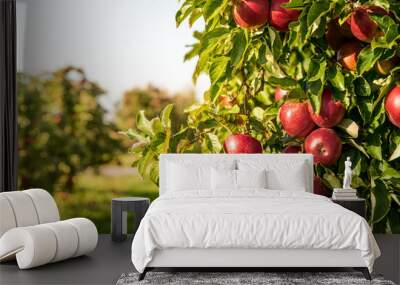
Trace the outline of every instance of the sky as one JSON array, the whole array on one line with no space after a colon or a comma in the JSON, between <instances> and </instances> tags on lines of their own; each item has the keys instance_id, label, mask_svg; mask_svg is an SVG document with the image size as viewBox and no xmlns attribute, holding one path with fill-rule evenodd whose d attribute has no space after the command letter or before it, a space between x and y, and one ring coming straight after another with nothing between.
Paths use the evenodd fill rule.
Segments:
<instances>
[{"instance_id":1,"label":"sky","mask_svg":"<svg viewBox=\"0 0 400 285\"><path fill-rule=\"evenodd\" d=\"M176 29L175 14L180 5L177 0L17 0L17 40L18 66L19 70L32 74L47 72L68 65L75 65L81 67L87 72L89 79L96 81L107 90L108 95L103 98L102 103L110 110L125 90L138 86L145 86L150 83L173 92L190 89L195 89L197 98L202 98L202 94L209 85L208 78L203 75L195 87L192 82L191 76L195 66L195 60L184 62L183 58L185 53L188 49L187 45L194 42L192 35L193 30L189 28L187 23ZM194 29L201 29L203 23L199 22Z\"/></svg>"}]
</instances>

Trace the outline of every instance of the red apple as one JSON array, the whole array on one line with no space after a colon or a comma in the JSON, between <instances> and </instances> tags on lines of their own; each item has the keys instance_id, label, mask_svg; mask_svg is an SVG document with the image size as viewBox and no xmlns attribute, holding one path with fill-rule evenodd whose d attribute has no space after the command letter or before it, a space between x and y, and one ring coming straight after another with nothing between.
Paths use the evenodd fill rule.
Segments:
<instances>
[{"instance_id":1,"label":"red apple","mask_svg":"<svg viewBox=\"0 0 400 285\"><path fill-rule=\"evenodd\" d=\"M315 113L310 103L308 103L308 110L314 123L320 127L331 128L340 123L343 118L345 114L345 109L340 101L335 101L332 95L332 93L329 89L325 89L322 95L321 108L319 114Z\"/></svg>"},{"instance_id":2,"label":"red apple","mask_svg":"<svg viewBox=\"0 0 400 285\"><path fill-rule=\"evenodd\" d=\"M351 26L351 32L358 40L366 42L371 42L375 35L377 31L378 27L377 23L373 21L370 17L367 9L360 7L353 11L351 16L348 20Z\"/></svg>"},{"instance_id":3,"label":"red apple","mask_svg":"<svg viewBox=\"0 0 400 285\"><path fill-rule=\"evenodd\" d=\"M352 42L348 42L342 46L339 50L337 54L337 61L339 61L343 67L351 71L355 71L357 66L357 59L358 55L362 48L361 44L360 43L355 41L350 41Z\"/></svg>"},{"instance_id":4,"label":"red apple","mask_svg":"<svg viewBox=\"0 0 400 285\"><path fill-rule=\"evenodd\" d=\"M334 165L341 155L342 151L342 143L339 137L333 129L325 128L320 128L315 130L310 134L307 137L305 141L305 147L306 153L309 153L313 155L315 164L320 163L325 166Z\"/></svg>"},{"instance_id":5,"label":"red apple","mask_svg":"<svg viewBox=\"0 0 400 285\"><path fill-rule=\"evenodd\" d=\"M268 0L235 0L233 7L233 16L236 24L243 28L256 28L264 25L268 20L270 9L270 5Z\"/></svg>"},{"instance_id":6,"label":"red apple","mask_svg":"<svg viewBox=\"0 0 400 285\"><path fill-rule=\"evenodd\" d=\"M345 43L346 39L346 38L341 32L337 19L333 19L335 20L331 20L328 24L326 33L326 37L328 44L332 49L336 51L340 49L341 46Z\"/></svg>"},{"instance_id":7,"label":"red apple","mask_svg":"<svg viewBox=\"0 0 400 285\"><path fill-rule=\"evenodd\" d=\"M240 134L232 134L227 137L224 142L224 148L225 152L230 154L245 153L262 153L262 147L259 141L252 137L248 135Z\"/></svg>"},{"instance_id":8,"label":"red apple","mask_svg":"<svg viewBox=\"0 0 400 285\"><path fill-rule=\"evenodd\" d=\"M290 136L294 137L303 138L307 136L315 127L315 125L311 118L311 117L307 109L307 103L287 102L280 107L279 113L279 117L284 129Z\"/></svg>"},{"instance_id":9,"label":"red apple","mask_svg":"<svg viewBox=\"0 0 400 285\"><path fill-rule=\"evenodd\" d=\"M313 183L313 190L314 194L320 195L328 197L331 197L331 194L327 187L324 185L321 178L317 176L314 176Z\"/></svg>"},{"instance_id":10,"label":"red apple","mask_svg":"<svg viewBox=\"0 0 400 285\"><path fill-rule=\"evenodd\" d=\"M277 102L281 100L282 98L288 94L288 91L286 90L281 89L280 87L276 87L274 97L275 95L275 101Z\"/></svg>"},{"instance_id":11,"label":"red apple","mask_svg":"<svg viewBox=\"0 0 400 285\"><path fill-rule=\"evenodd\" d=\"M341 25L339 25L339 30L341 34L342 35L347 38L350 39L354 39L354 37L351 31L351 23L349 18L347 21L346 21Z\"/></svg>"},{"instance_id":12,"label":"red apple","mask_svg":"<svg viewBox=\"0 0 400 285\"><path fill-rule=\"evenodd\" d=\"M296 21L297 21L299 16L301 12L299 10L289 9L282 7L282 5L287 3L290 1L288 0L272 0L271 3L271 9L269 21L269 24L275 28L280 31L288 31L288 26L291 22Z\"/></svg>"},{"instance_id":13,"label":"red apple","mask_svg":"<svg viewBox=\"0 0 400 285\"><path fill-rule=\"evenodd\" d=\"M390 91L386 99L385 106L385 107L389 120L396 126L400 129L400 87L396 86Z\"/></svg>"},{"instance_id":14,"label":"red apple","mask_svg":"<svg viewBox=\"0 0 400 285\"><path fill-rule=\"evenodd\" d=\"M290 145L286 147L285 147L282 152L285 153L301 153L302 151L302 150L301 146L297 145Z\"/></svg>"},{"instance_id":15,"label":"red apple","mask_svg":"<svg viewBox=\"0 0 400 285\"><path fill-rule=\"evenodd\" d=\"M226 95L222 95L220 96L219 97L219 101L220 105L221 105L226 108L228 109L232 108L235 103L235 100L230 98L230 97Z\"/></svg>"}]
</instances>

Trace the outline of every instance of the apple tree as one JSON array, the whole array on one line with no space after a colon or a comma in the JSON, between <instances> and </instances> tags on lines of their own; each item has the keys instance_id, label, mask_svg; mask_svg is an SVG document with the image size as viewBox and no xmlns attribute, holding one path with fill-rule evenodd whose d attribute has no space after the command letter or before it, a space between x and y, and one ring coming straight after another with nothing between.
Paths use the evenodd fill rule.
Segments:
<instances>
[{"instance_id":1,"label":"apple tree","mask_svg":"<svg viewBox=\"0 0 400 285\"><path fill-rule=\"evenodd\" d=\"M73 191L75 176L80 172L90 167L95 168L114 159L116 155L123 150L114 126L105 120L106 110L99 104L98 99L105 91L97 84L89 80L83 70L73 67L65 67L47 75L33 77L22 74L18 74L18 121L19 129L18 133L19 155L19 188L24 189L35 187L40 187L49 191L60 190L67 192Z\"/></svg>"},{"instance_id":2,"label":"apple tree","mask_svg":"<svg viewBox=\"0 0 400 285\"><path fill-rule=\"evenodd\" d=\"M368 219L375 232L400 233L400 88L396 84L399 79L400 1L391 0L185 0L176 15L176 22L179 27L186 19L190 26L200 18L205 22L203 31L194 31L194 42L185 57L186 61L196 57L197 64L193 74L194 82L201 73L208 74L212 85L205 94L203 103L193 105L187 109L188 119L176 132L172 131L169 116L172 111L172 105L167 106L160 115L149 120L141 111L136 117L136 128L127 131L126 135L137 141L130 149L136 159L134 164L142 175L150 177L154 182L158 183L158 154L163 153L184 153L189 152L226 153L251 152L280 153L304 152L313 154L315 165L314 192L328 196L332 188L341 187L345 160L349 156L353 162L353 174L352 186L358 190L358 195L368 200Z\"/></svg>"}]
</instances>

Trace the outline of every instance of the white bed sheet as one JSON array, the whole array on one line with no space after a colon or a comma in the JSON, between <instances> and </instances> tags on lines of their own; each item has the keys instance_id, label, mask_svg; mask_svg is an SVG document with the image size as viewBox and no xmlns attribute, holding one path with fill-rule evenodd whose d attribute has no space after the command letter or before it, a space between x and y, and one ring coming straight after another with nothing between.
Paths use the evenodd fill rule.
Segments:
<instances>
[{"instance_id":1,"label":"white bed sheet","mask_svg":"<svg viewBox=\"0 0 400 285\"><path fill-rule=\"evenodd\" d=\"M370 271L372 271L374 260L381 254L367 222L362 217L332 202L326 197L299 191L286 191L259 189L247 189L238 191L222 191L214 192L188 191L167 193L156 199L152 204L142 221L132 243L132 261L136 269L141 273L152 259L155 249L178 248L243 248L304 249L356 249L361 251L361 255Z\"/></svg>"}]
</instances>

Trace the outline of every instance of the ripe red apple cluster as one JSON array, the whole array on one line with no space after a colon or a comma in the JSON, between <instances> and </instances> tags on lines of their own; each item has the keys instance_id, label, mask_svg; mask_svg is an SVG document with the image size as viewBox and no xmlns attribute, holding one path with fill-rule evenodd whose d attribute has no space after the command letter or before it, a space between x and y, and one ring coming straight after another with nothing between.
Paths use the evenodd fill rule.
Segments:
<instances>
[{"instance_id":1,"label":"ripe red apple cluster","mask_svg":"<svg viewBox=\"0 0 400 285\"><path fill-rule=\"evenodd\" d=\"M321 103L321 108L319 113L315 112L309 102L285 102L281 107L279 111L279 117L285 131L291 136L301 139L305 139L304 146L306 152L313 154L315 163L320 163L326 166L334 164L340 157L342 150L342 143L339 137L332 128L341 122L345 114L345 109L341 102L335 101L330 90L326 89L323 93ZM284 149L285 153L301 152L301 147L292 145ZM318 125L319 129L314 130Z\"/></svg>"},{"instance_id":2,"label":"ripe red apple cluster","mask_svg":"<svg viewBox=\"0 0 400 285\"><path fill-rule=\"evenodd\" d=\"M378 30L378 26L376 22L371 19L370 15L372 14L389 15L389 13L382 8L377 6L370 6L366 7L358 7L354 9L346 21L341 25L339 25L338 19L333 19L328 25L326 33L326 38L329 45L333 50L337 51L337 61L346 69L350 71L355 71L357 66L357 57L363 47L363 43L369 43L377 36L383 35L383 32ZM388 73L387 69L391 67L389 61L385 63L377 62L377 70L383 75L387 75Z\"/></svg>"},{"instance_id":3,"label":"ripe red apple cluster","mask_svg":"<svg viewBox=\"0 0 400 285\"><path fill-rule=\"evenodd\" d=\"M345 109L341 102L334 100L331 91L327 89L323 92L320 112L316 113L309 102L286 102L280 107L279 115L283 128L291 136L305 140L304 144L305 152L313 154L315 163L320 163L327 166L334 164L340 157L342 150L342 143L339 137L332 128L341 122L345 114ZM357 66L357 58L365 43L369 43L378 35L383 34L378 29L378 25L371 19L370 14L390 15L383 8L375 6L356 7L343 25L339 25L338 19L332 20L328 25L326 36L327 42L337 53L337 60L346 70L355 71ZM300 14L299 10L285 8L281 6L290 0L235 0L233 7L233 17L237 25L243 28L250 29L261 27L268 24L280 31L288 31L288 27L291 22L297 21ZM259 141L247 134L234 134L227 137L224 143L224 148L227 153L262 153L262 147ZM395 87L386 98L385 106L389 119L395 126L400 127L400 87ZM378 61L376 68L382 75L387 75L393 67L393 61ZM278 87L275 91L275 100L278 101L284 98L289 92ZM301 146L292 145L285 148L283 152L290 153L301 152ZM226 96L220 98L220 103L227 108L233 107L231 100Z\"/></svg>"},{"instance_id":4,"label":"ripe red apple cluster","mask_svg":"<svg viewBox=\"0 0 400 285\"><path fill-rule=\"evenodd\" d=\"M266 0L235 0L233 7L233 16L236 24L243 28L250 29L257 28L263 26L267 23L278 30L283 32L288 31L288 27L290 23L297 20L300 14L300 10L288 9L281 6L290 0L274 0L270 1Z\"/></svg>"}]
</instances>

